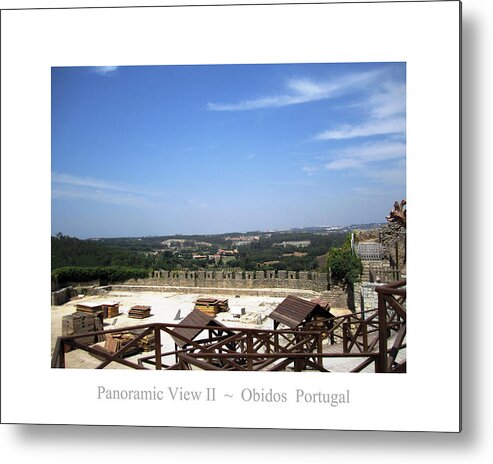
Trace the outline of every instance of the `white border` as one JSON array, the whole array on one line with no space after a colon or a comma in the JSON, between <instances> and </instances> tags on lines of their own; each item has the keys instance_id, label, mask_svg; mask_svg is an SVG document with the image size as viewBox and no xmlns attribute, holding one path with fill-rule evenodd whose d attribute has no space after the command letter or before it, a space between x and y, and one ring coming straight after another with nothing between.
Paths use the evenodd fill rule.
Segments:
<instances>
[{"instance_id":1,"label":"white border","mask_svg":"<svg viewBox=\"0 0 493 464\"><path fill-rule=\"evenodd\" d=\"M459 425L459 81L459 2L411 3L120 9L20 11L2 11L2 422L161 425L209 427L311 428L317 429L458 431ZM408 345L409 370L406 375L296 374L266 374L53 370L49 368L50 324L46 292L49 287L50 187L50 66L99 65L327 62L369 62L374 61L407 62L407 185L410 216L408 235L409 314ZM221 401L212 405L165 402L154 404L96 401L96 388L98 384L130 388L211 385L237 393L245 386L291 392L297 387L310 391L351 391L351 406L329 408L319 405L275 404L271 405ZM35 282L27 287L31 297L39 295L38 307L22 307L23 277ZM14 320L21 311L24 318L22 344ZM447 231L439 235L433 225L445 226ZM34 261L40 264L34 269L25 267ZM435 269L448 269L447 275L438 274ZM29 369L23 362L30 359Z\"/></svg>"}]
</instances>

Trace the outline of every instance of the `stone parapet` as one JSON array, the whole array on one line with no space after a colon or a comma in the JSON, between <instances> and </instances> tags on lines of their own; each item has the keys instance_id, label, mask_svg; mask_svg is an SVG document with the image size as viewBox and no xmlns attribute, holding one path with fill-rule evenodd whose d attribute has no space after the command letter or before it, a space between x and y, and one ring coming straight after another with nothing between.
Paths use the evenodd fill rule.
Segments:
<instances>
[{"instance_id":1,"label":"stone parapet","mask_svg":"<svg viewBox=\"0 0 493 464\"><path fill-rule=\"evenodd\" d=\"M151 277L144 279L131 279L125 284L149 285L183 287L234 288L249 288L253 289L260 288L282 288L300 290L309 290L317 292L327 291L328 285L326 273L289 271L281 270L277 271L263 270L252 271L234 270L201 270L197 271L179 270L174 271L164 270L153 271Z\"/></svg>"}]
</instances>

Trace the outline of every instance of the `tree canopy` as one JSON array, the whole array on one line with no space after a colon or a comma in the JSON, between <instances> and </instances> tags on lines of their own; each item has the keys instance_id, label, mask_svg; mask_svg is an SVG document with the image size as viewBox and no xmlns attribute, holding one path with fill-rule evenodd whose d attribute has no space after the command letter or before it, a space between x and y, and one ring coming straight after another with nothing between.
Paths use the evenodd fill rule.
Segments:
<instances>
[{"instance_id":1,"label":"tree canopy","mask_svg":"<svg viewBox=\"0 0 493 464\"><path fill-rule=\"evenodd\" d=\"M353 253L351 249L351 236L349 233L342 247L337 247L331 248L329 252L327 265L330 270L330 274L332 282L347 285L352 285L359 280L362 272L362 264L360 258Z\"/></svg>"}]
</instances>

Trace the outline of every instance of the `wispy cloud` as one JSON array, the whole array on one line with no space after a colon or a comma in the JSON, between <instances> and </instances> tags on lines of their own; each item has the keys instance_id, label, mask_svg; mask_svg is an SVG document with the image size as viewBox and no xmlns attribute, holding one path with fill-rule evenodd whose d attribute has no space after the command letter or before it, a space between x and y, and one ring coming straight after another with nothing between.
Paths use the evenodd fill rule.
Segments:
<instances>
[{"instance_id":1,"label":"wispy cloud","mask_svg":"<svg viewBox=\"0 0 493 464\"><path fill-rule=\"evenodd\" d=\"M311 176L313 175L320 170L320 168L316 166L304 166L302 169L302 171L306 173L307 175Z\"/></svg>"},{"instance_id":2,"label":"wispy cloud","mask_svg":"<svg viewBox=\"0 0 493 464\"><path fill-rule=\"evenodd\" d=\"M406 122L404 118L398 118L396 119L372 120L362 124L354 125L344 125L334 129L325 131L319 134L315 138L318 140L323 140L346 139L358 137L364 137L377 135L398 134L404 133L406 128Z\"/></svg>"},{"instance_id":3,"label":"wispy cloud","mask_svg":"<svg viewBox=\"0 0 493 464\"><path fill-rule=\"evenodd\" d=\"M330 162L325 165L325 169L330 170L340 170L356 168L363 166L365 164L363 160L355 158L343 158Z\"/></svg>"},{"instance_id":4,"label":"wispy cloud","mask_svg":"<svg viewBox=\"0 0 493 464\"><path fill-rule=\"evenodd\" d=\"M117 66L100 66L96 67L93 67L92 70L94 73L105 76L115 72L118 68Z\"/></svg>"},{"instance_id":5,"label":"wispy cloud","mask_svg":"<svg viewBox=\"0 0 493 464\"><path fill-rule=\"evenodd\" d=\"M365 104L370 111L373 117L378 119L382 119L397 115L401 115L405 114L406 108L406 92L405 83L385 82L381 90L369 97Z\"/></svg>"},{"instance_id":6,"label":"wispy cloud","mask_svg":"<svg viewBox=\"0 0 493 464\"><path fill-rule=\"evenodd\" d=\"M405 158L406 152L406 148L404 143L396 143L380 142L378 143L366 144L355 147L350 147L343 150L339 150L334 152L336 158L323 166L328 170L338 170L365 166L371 163L382 161L401 159Z\"/></svg>"},{"instance_id":7,"label":"wispy cloud","mask_svg":"<svg viewBox=\"0 0 493 464\"><path fill-rule=\"evenodd\" d=\"M334 127L317 134L314 138L316 140L326 140L349 139L359 137L366 137L378 135L388 135L405 134L406 127L405 112L406 108L405 89L405 85L400 83L385 82L382 86L382 88L372 94L362 103L356 105L359 110L363 112L366 116L364 121L356 124L346 124Z\"/></svg>"},{"instance_id":8,"label":"wispy cloud","mask_svg":"<svg viewBox=\"0 0 493 464\"><path fill-rule=\"evenodd\" d=\"M351 90L363 87L376 78L380 72L372 71L367 72L347 75L335 79L324 81L317 81L307 78L298 78L289 80L284 84L282 93L264 96L257 98L245 100L234 103L208 103L208 109L214 111L241 111L268 108L272 108L305 103L309 102L337 97Z\"/></svg>"},{"instance_id":9,"label":"wispy cloud","mask_svg":"<svg viewBox=\"0 0 493 464\"><path fill-rule=\"evenodd\" d=\"M94 188L99 189L116 191L138 193L143 193L141 190L111 181L108 180L89 177L76 176L69 174L53 172L52 175L52 182L56 184L63 184L80 187Z\"/></svg>"},{"instance_id":10,"label":"wispy cloud","mask_svg":"<svg viewBox=\"0 0 493 464\"><path fill-rule=\"evenodd\" d=\"M139 207L151 207L156 206L156 202L155 197L161 195L160 193L148 191L133 186L129 186L111 181L89 177L76 176L69 174L52 172L52 198L57 199L65 199L78 200L83 199L103 203Z\"/></svg>"},{"instance_id":11,"label":"wispy cloud","mask_svg":"<svg viewBox=\"0 0 493 464\"><path fill-rule=\"evenodd\" d=\"M208 146L197 146L187 147L182 150L185 152L199 151L212 150L218 148L214 145L210 145Z\"/></svg>"},{"instance_id":12,"label":"wispy cloud","mask_svg":"<svg viewBox=\"0 0 493 464\"><path fill-rule=\"evenodd\" d=\"M382 162L401 162L405 160L406 152L406 147L404 143L400 142L395 142L381 141L383 142L361 144L361 145L348 147L343 149L335 150L330 153L330 161L323 164L313 165L309 165L302 167L302 171L309 176L315 175L317 173L323 171L339 171L351 169L356 169L367 168L375 163Z\"/></svg>"},{"instance_id":13,"label":"wispy cloud","mask_svg":"<svg viewBox=\"0 0 493 464\"><path fill-rule=\"evenodd\" d=\"M77 188L64 185L62 186L54 186L52 189L52 199L77 200L88 200L99 203L125 206L143 208L147 208L155 206L145 198L131 193L118 192L114 192L106 190Z\"/></svg>"}]
</instances>

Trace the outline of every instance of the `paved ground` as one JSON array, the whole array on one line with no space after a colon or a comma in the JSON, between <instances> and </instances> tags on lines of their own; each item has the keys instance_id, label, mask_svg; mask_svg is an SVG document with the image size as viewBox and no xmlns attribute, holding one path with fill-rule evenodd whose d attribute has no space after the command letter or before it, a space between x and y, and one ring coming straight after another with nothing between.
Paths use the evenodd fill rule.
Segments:
<instances>
[{"instance_id":1,"label":"paved ground","mask_svg":"<svg viewBox=\"0 0 493 464\"><path fill-rule=\"evenodd\" d=\"M193 309L195 301L198 297L208 296L229 299L230 313L221 313L216 316L217 320L229 327L273 328L272 321L267 315L284 299L279 297L257 296L243 296L235 297L215 293L211 294L198 293L194 294L185 294L162 292L136 292L112 291L106 296L92 296L70 301L61 306L52 306L51 319L51 350L53 351L57 337L62 335L62 317L75 312L77 303L89 302L94 303L108 301L116 301L120 303L120 315L114 318L105 319L105 329L125 327L154 322L179 323L175 318L178 314L182 318L189 314ZM76 350L66 354L67 367L92 368L98 364L98 360L92 356L80 350ZM150 305L152 317L142 320L128 318L128 310L135 305ZM163 349L171 351L174 347L173 340L169 337L163 337ZM236 309L240 309L245 307L245 315L238 319L233 317L231 313ZM125 367L114 362L109 368L120 368Z\"/></svg>"}]
</instances>

